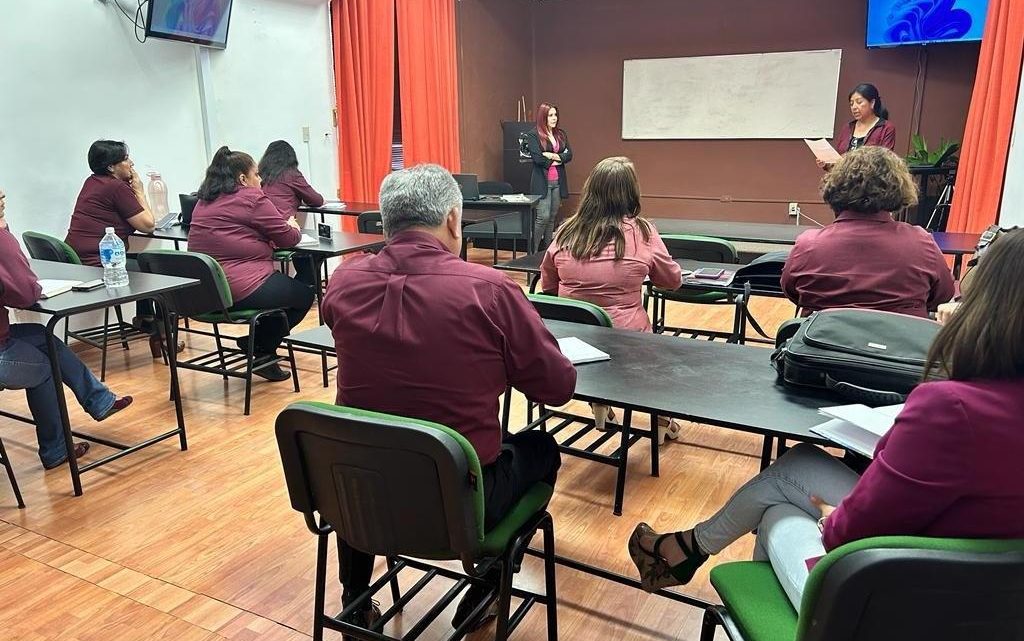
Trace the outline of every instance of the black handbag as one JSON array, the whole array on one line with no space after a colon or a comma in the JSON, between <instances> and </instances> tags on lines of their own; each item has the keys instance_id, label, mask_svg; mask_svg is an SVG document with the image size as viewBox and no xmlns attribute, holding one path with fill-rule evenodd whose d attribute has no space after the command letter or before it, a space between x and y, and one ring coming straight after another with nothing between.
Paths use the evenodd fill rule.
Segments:
<instances>
[{"instance_id":1,"label":"black handbag","mask_svg":"<svg viewBox=\"0 0 1024 641\"><path fill-rule=\"evenodd\" d=\"M872 406L900 403L922 379L928 351L941 326L932 320L895 313L862 309L844 308L824 310L811 314L788 340L774 351L772 360L780 379L786 384L828 389L851 401Z\"/></svg>"},{"instance_id":2,"label":"black handbag","mask_svg":"<svg viewBox=\"0 0 1024 641\"><path fill-rule=\"evenodd\" d=\"M748 264L738 268L731 283L741 286L749 282L753 289L765 291L782 291L781 284L781 276L789 250L769 252L756 258Z\"/></svg>"}]
</instances>

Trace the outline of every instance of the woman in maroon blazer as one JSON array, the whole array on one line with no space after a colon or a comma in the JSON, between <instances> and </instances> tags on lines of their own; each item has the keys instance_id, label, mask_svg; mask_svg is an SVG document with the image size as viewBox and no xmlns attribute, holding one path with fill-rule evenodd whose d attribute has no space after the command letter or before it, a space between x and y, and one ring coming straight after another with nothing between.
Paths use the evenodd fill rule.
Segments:
<instances>
[{"instance_id":1,"label":"woman in maroon blazer","mask_svg":"<svg viewBox=\"0 0 1024 641\"><path fill-rule=\"evenodd\" d=\"M629 550L647 590L687 583L703 562L749 532L756 531L755 557L769 562L796 610L809 572L808 561L851 541L885 535L994 539L1024 539L1024 484L1020 480L1020 461L1024 459L1024 315L1024 279L1012 276L1024 273L1024 231L1013 231L995 241L978 267L976 281L933 341L925 371L949 378L923 383L913 390L890 431L877 444L873 459L861 476L820 448L806 444L797 445L740 488L715 515L687 530L660 535L641 522L630 539Z\"/></svg>"},{"instance_id":2,"label":"woman in maroon blazer","mask_svg":"<svg viewBox=\"0 0 1024 641\"><path fill-rule=\"evenodd\" d=\"M253 340L254 352L259 360L273 357L283 337L305 317L313 302L313 293L310 287L274 270L273 252L275 248L293 247L301 238L302 234L294 218L286 219L263 192L256 163L248 154L221 147L215 155L198 192L199 201L194 210L188 240L190 250L210 255L223 267L234 302L232 309L284 309L288 318L287 328L276 322L267 322L257 326ZM258 375L273 381L287 380L291 375L276 366L258 369ZM239 340L239 348L247 349L250 337L244 337Z\"/></svg>"},{"instance_id":3,"label":"woman in maroon blazer","mask_svg":"<svg viewBox=\"0 0 1024 641\"><path fill-rule=\"evenodd\" d=\"M883 104L877 88L871 84L865 83L857 86L848 96L849 106L853 120L840 129L835 148L841 154L866 146L880 146L895 151L896 133L895 127L888 119L889 113ZM818 165L823 169L828 169L832 166L819 160Z\"/></svg>"}]
</instances>

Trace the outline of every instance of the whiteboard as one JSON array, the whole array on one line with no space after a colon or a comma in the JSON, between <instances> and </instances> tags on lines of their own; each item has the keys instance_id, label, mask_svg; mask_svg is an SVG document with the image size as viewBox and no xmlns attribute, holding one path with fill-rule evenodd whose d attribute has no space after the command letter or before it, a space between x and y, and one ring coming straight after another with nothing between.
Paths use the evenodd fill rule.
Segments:
<instances>
[{"instance_id":1,"label":"whiteboard","mask_svg":"<svg viewBox=\"0 0 1024 641\"><path fill-rule=\"evenodd\" d=\"M675 58L624 60L623 71L622 139L771 139L832 138L835 123L841 49Z\"/></svg>"}]
</instances>

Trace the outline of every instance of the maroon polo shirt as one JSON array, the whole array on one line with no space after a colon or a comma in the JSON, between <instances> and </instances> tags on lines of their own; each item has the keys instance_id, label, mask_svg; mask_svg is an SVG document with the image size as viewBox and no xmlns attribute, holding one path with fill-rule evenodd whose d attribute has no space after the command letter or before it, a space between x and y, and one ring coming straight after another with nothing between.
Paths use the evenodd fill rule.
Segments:
<instances>
[{"instance_id":1,"label":"maroon polo shirt","mask_svg":"<svg viewBox=\"0 0 1024 641\"><path fill-rule=\"evenodd\" d=\"M304 203L309 206L318 207L324 204L324 197L310 186L300 171L296 169L287 171L280 175L277 180L270 184L264 183L262 189L265 194L286 218L296 215L298 207Z\"/></svg>"},{"instance_id":2,"label":"maroon polo shirt","mask_svg":"<svg viewBox=\"0 0 1024 641\"><path fill-rule=\"evenodd\" d=\"M30 306L39 300L41 292L37 277L32 270L16 239L7 227L0 229L0 283L3 289L0 298L0 332L0 349L5 346L9 337L10 327L8 306L22 308Z\"/></svg>"},{"instance_id":3,"label":"maroon polo shirt","mask_svg":"<svg viewBox=\"0 0 1024 641\"><path fill-rule=\"evenodd\" d=\"M803 232L797 239L784 267L781 282L786 295L803 310L804 315L821 309L843 307L867 308L924 317L941 303L949 301L954 293L953 279L945 260L930 234L922 228L893 220L889 213L861 214L843 211L827 228Z\"/></svg>"},{"instance_id":4,"label":"maroon polo shirt","mask_svg":"<svg viewBox=\"0 0 1024 641\"><path fill-rule=\"evenodd\" d=\"M84 264L94 266L101 266L98 246L105 233L105 227L113 227L117 236L128 246L128 240L134 229L127 221L144 210L130 185L124 181L109 175L102 176L91 175L86 180L79 194L71 219L65 242L75 250Z\"/></svg>"},{"instance_id":5,"label":"maroon polo shirt","mask_svg":"<svg viewBox=\"0 0 1024 641\"><path fill-rule=\"evenodd\" d=\"M252 293L269 278L274 269L273 256L274 247L291 247L298 243L302 235L301 231L289 225L278 210L258 187L241 187L235 193L222 195L212 202L200 200L194 210L188 237L189 250L210 255L221 265L227 278L234 301L240 301Z\"/></svg>"},{"instance_id":6,"label":"maroon polo shirt","mask_svg":"<svg viewBox=\"0 0 1024 641\"><path fill-rule=\"evenodd\" d=\"M439 240L425 232L407 231L394 235L380 253L345 262L332 274L323 303L323 315L334 336L338 357L337 404L435 422L457 430L472 443L483 466L494 462L500 450L502 435L498 417L499 397L510 384L534 401L557 406L570 401L577 375L521 289L496 269L467 262L446 250Z\"/></svg>"},{"instance_id":7,"label":"maroon polo shirt","mask_svg":"<svg viewBox=\"0 0 1024 641\"><path fill-rule=\"evenodd\" d=\"M862 146L880 146L895 151L896 137L896 131L894 125L888 120L880 119L865 136L865 140ZM845 154L850 148L856 121L851 121L840 130L835 149L841 154Z\"/></svg>"}]
</instances>

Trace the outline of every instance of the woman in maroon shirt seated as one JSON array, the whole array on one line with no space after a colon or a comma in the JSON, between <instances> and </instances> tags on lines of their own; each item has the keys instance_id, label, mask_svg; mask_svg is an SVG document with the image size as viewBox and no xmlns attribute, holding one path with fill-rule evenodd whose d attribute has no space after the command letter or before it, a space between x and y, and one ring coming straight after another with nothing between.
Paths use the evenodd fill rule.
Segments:
<instances>
[{"instance_id":1,"label":"woman in maroon shirt seated","mask_svg":"<svg viewBox=\"0 0 1024 641\"><path fill-rule=\"evenodd\" d=\"M758 530L754 557L769 561L796 610L808 575L808 561L853 540L883 535L899 535L991 539L1024 538L1024 488L1018 468L1024 457L1024 325L1019 311L1024 307L1024 279L1006 276L1024 273L1024 231L1016 231L997 239L978 268L977 280L939 333L930 350L926 372L948 376L948 380L922 383L912 392L890 431L879 441L872 461L861 477L823 450L806 444L796 446L738 490L717 514L685 531L660 536L641 522L630 539L630 551L647 590L687 583L709 555L716 554L748 532Z\"/></svg>"},{"instance_id":2,"label":"woman in maroon shirt seated","mask_svg":"<svg viewBox=\"0 0 1024 641\"><path fill-rule=\"evenodd\" d=\"M297 211L301 204L316 207L322 206L325 202L323 196L310 186L298 168L298 161L294 148L284 140L271 142L259 163L258 169L262 183L263 192L274 204L286 219L294 217L302 229L306 224L306 213ZM311 286L316 284L316 270L321 268L323 260L307 254L295 257L293 262L298 280Z\"/></svg>"},{"instance_id":3,"label":"woman in maroon shirt seated","mask_svg":"<svg viewBox=\"0 0 1024 641\"><path fill-rule=\"evenodd\" d=\"M836 149L841 155L864 146L879 146L895 151L896 129L889 119L889 112L883 105L878 89L872 84L865 83L857 86L848 96L850 111L854 119L840 130L836 145ZM818 165L823 169L829 169L832 165L818 160Z\"/></svg>"},{"instance_id":4,"label":"woman in maroon shirt seated","mask_svg":"<svg viewBox=\"0 0 1024 641\"><path fill-rule=\"evenodd\" d=\"M904 161L887 149L879 147L863 147L845 155L823 179L822 196L838 216L829 227L805 232L798 237L784 267L781 282L785 294L807 314L820 309L842 307L866 308L925 317L940 304L949 301L954 293L953 279L945 260L930 234L922 228L893 220L890 212L917 203L917 191Z\"/></svg>"},{"instance_id":5,"label":"woman in maroon shirt seated","mask_svg":"<svg viewBox=\"0 0 1024 641\"><path fill-rule=\"evenodd\" d=\"M222 266L229 284L234 303L232 309L259 309L284 308L288 318L288 327L271 318L256 327L253 348L258 359L265 360L274 357L283 337L305 317L313 302L313 293L310 287L274 270L273 252L275 247L291 247L298 243L302 234L294 218L285 218L261 189L261 182L256 163L248 154L221 147L216 153L198 192L199 201L194 210L189 235L189 250L208 254ZM291 376L278 366L259 369L258 375L273 381L286 380ZM246 350L251 337L239 338L239 348Z\"/></svg>"}]
</instances>

